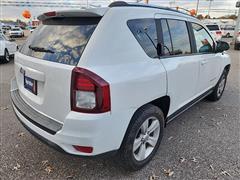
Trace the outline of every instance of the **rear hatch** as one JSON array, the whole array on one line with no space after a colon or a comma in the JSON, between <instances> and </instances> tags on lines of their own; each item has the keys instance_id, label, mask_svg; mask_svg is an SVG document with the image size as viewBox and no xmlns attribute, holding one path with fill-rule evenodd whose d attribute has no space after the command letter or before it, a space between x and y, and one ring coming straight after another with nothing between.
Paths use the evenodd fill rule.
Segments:
<instances>
[{"instance_id":1,"label":"rear hatch","mask_svg":"<svg viewBox=\"0 0 240 180\"><path fill-rule=\"evenodd\" d=\"M63 122L65 118L71 109L70 102L70 96L71 76L73 68L77 65L80 60L82 53L101 18L101 16L97 17L56 17L43 20L43 24L37 28L20 49L15 58L15 74L20 95L24 101L37 111L59 122Z\"/></svg>"}]
</instances>

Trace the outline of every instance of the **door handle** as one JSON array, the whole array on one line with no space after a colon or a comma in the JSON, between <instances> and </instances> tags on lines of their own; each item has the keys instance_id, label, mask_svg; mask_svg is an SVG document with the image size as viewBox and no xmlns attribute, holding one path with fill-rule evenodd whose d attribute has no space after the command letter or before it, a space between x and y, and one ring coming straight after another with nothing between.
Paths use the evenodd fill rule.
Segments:
<instances>
[{"instance_id":1,"label":"door handle","mask_svg":"<svg viewBox=\"0 0 240 180\"><path fill-rule=\"evenodd\" d=\"M202 60L201 63L201 65L204 65L208 63L208 61L206 60Z\"/></svg>"}]
</instances>

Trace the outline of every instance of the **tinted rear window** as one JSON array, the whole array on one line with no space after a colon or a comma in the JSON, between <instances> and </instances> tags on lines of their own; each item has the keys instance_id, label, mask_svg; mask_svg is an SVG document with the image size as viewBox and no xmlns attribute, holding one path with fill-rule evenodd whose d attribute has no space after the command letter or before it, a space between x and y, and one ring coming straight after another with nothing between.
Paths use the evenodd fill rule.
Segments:
<instances>
[{"instance_id":1,"label":"tinted rear window","mask_svg":"<svg viewBox=\"0 0 240 180\"><path fill-rule=\"evenodd\" d=\"M19 31L21 29L17 28L13 28L12 31Z\"/></svg>"},{"instance_id":2,"label":"tinted rear window","mask_svg":"<svg viewBox=\"0 0 240 180\"><path fill-rule=\"evenodd\" d=\"M209 30L212 31L218 31L219 30L219 26L217 25L206 25Z\"/></svg>"},{"instance_id":3,"label":"tinted rear window","mask_svg":"<svg viewBox=\"0 0 240 180\"><path fill-rule=\"evenodd\" d=\"M25 44L21 48L20 52L26 55L30 56L44 60L54 62L71 65L76 65L79 61L85 47L87 43L94 31L97 25L101 18L91 18L66 18L50 19L43 22L43 25L39 26L27 40ZM40 52L37 50L30 49L29 47L43 48L49 52Z\"/></svg>"},{"instance_id":4,"label":"tinted rear window","mask_svg":"<svg viewBox=\"0 0 240 180\"><path fill-rule=\"evenodd\" d=\"M128 26L135 37L147 55L152 58L156 58L158 57L157 52L157 48L156 50L157 44L157 33L155 21L154 19L133 19L135 20L130 20L127 22Z\"/></svg>"}]
</instances>

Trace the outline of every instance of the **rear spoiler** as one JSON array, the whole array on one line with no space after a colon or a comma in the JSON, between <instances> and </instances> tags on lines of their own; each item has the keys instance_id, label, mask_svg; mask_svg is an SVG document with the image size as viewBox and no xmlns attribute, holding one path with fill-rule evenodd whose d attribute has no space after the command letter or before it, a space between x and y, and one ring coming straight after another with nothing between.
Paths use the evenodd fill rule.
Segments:
<instances>
[{"instance_id":1,"label":"rear spoiler","mask_svg":"<svg viewBox=\"0 0 240 180\"><path fill-rule=\"evenodd\" d=\"M43 21L47 19L58 17L102 17L106 12L109 8L89 8L91 9L81 10L75 10L57 11L48 12L41 14L39 17L38 15L38 20Z\"/></svg>"}]
</instances>

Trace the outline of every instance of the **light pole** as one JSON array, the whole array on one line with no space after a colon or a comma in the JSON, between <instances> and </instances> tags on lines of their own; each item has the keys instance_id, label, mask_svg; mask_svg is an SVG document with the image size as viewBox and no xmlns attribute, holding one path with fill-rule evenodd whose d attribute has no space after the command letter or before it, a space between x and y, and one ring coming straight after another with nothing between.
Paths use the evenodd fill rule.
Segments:
<instances>
[{"instance_id":1,"label":"light pole","mask_svg":"<svg viewBox=\"0 0 240 180\"><path fill-rule=\"evenodd\" d=\"M199 2L199 0L197 0L196 15L197 17L198 14Z\"/></svg>"},{"instance_id":2,"label":"light pole","mask_svg":"<svg viewBox=\"0 0 240 180\"><path fill-rule=\"evenodd\" d=\"M237 4L236 2L236 6L238 9L238 17L236 23L234 35L235 39L237 37L237 33L238 33L240 26L240 0L238 0Z\"/></svg>"},{"instance_id":3,"label":"light pole","mask_svg":"<svg viewBox=\"0 0 240 180\"><path fill-rule=\"evenodd\" d=\"M210 17L210 14L212 2L214 0L209 0L209 4L208 13L208 17Z\"/></svg>"}]
</instances>

